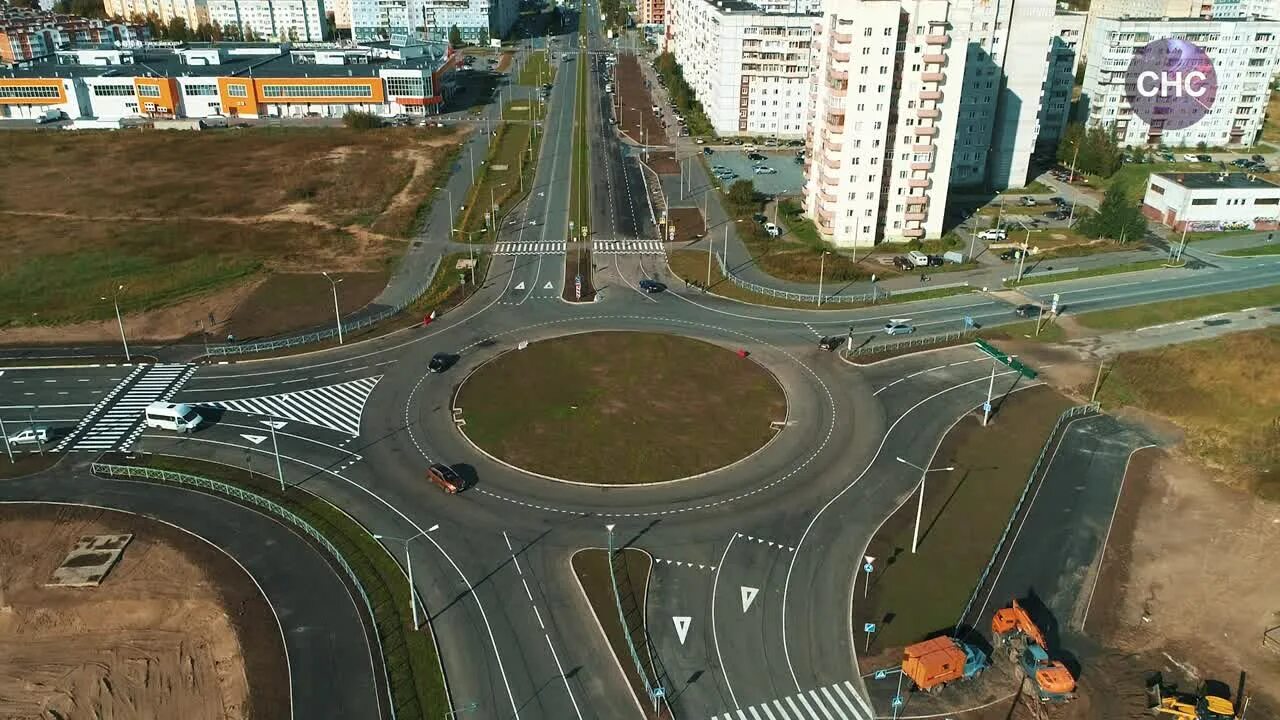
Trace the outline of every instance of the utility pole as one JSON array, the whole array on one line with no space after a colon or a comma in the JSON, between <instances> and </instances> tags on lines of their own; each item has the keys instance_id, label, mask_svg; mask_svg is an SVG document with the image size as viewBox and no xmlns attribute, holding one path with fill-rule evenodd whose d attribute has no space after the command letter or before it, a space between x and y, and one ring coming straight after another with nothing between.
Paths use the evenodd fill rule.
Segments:
<instances>
[{"instance_id":1,"label":"utility pole","mask_svg":"<svg viewBox=\"0 0 1280 720\"><path fill-rule=\"evenodd\" d=\"M124 290L124 285L119 285L116 289L112 291L112 300L117 320L123 346L126 362L131 362L130 350L128 346L122 319L122 315L118 303L118 294ZM107 298L103 295L100 299L105 301Z\"/></svg>"},{"instance_id":2,"label":"utility pole","mask_svg":"<svg viewBox=\"0 0 1280 720\"><path fill-rule=\"evenodd\" d=\"M1090 401L1091 403L1096 402L1096 398L1098 393L1105 363L1105 359L1100 357L1098 370L1093 389L1091 394Z\"/></svg>"},{"instance_id":3,"label":"utility pole","mask_svg":"<svg viewBox=\"0 0 1280 720\"><path fill-rule=\"evenodd\" d=\"M987 399L983 407L984 411L982 426L985 427L988 425L991 412L994 386L994 380L996 372L997 361L993 357L989 383Z\"/></svg>"},{"instance_id":4,"label":"utility pole","mask_svg":"<svg viewBox=\"0 0 1280 720\"><path fill-rule=\"evenodd\" d=\"M820 257L820 271L819 286L817 300L817 306L821 307L823 296L823 285L824 275L825 257L829 254L829 251L824 251Z\"/></svg>"},{"instance_id":5,"label":"utility pole","mask_svg":"<svg viewBox=\"0 0 1280 720\"><path fill-rule=\"evenodd\" d=\"M15 463L12 450L7 433L4 427L3 418L0 418L0 434L3 438L10 463Z\"/></svg>"},{"instance_id":6,"label":"utility pole","mask_svg":"<svg viewBox=\"0 0 1280 720\"><path fill-rule=\"evenodd\" d=\"M919 484L919 495L915 520L911 552L914 554L917 552L920 526L921 525L923 504L925 488L925 483L928 473L942 471L951 471L955 469L954 467L937 468L929 469L915 464L900 457L894 458L899 462L921 471L921 476Z\"/></svg>"},{"instance_id":7,"label":"utility pole","mask_svg":"<svg viewBox=\"0 0 1280 720\"><path fill-rule=\"evenodd\" d=\"M335 321L340 345L344 344L338 298L336 289L338 283L342 282L341 278L334 280L326 271L321 274L331 283L332 289L335 313Z\"/></svg>"},{"instance_id":8,"label":"utility pole","mask_svg":"<svg viewBox=\"0 0 1280 720\"><path fill-rule=\"evenodd\" d=\"M285 494L285 482L284 484L281 460L278 448L276 432L276 423L269 420L267 423L270 428L273 445L273 450L275 457L277 468L277 474L280 485L281 494Z\"/></svg>"}]
</instances>

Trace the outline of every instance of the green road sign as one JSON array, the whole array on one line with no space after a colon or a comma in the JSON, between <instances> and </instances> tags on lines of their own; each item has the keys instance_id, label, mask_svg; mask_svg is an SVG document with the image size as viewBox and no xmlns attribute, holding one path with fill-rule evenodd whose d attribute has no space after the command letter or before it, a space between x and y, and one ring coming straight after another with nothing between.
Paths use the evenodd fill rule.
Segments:
<instances>
[{"instance_id":1,"label":"green road sign","mask_svg":"<svg viewBox=\"0 0 1280 720\"><path fill-rule=\"evenodd\" d=\"M976 339L974 342L981 351L990 356L998 362L1018 372L1028 379L1034 379L1038 376L1037 372L1018 360L1010 357L1005 353L988 343L980 339Z\"/></svg>"}]
</instances>

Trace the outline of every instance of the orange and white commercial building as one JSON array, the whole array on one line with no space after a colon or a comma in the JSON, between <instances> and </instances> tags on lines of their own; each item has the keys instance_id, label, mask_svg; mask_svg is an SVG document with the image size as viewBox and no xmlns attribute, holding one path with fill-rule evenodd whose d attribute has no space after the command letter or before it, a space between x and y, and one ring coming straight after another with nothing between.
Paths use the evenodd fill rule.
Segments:
<instances>
[{"instance_id":1,"label":"orange and white commercial building","mask_svg":"<svg viewBox=\"0 0 1280 720\"><path fill-rule=\"evenodd\" d=\"M52 60L18 68L0 69L0 119L55 119L116 121L138 118L253 118L340 117L348 111L370 112L382 116L434 114L443 100L443 76L449 67L448 49L442 44L395 46L386 43L356 48L319 45L305 47L267 44L212 44L133 50L111 49L59 51Z\"/></svg>"}]
</instances>

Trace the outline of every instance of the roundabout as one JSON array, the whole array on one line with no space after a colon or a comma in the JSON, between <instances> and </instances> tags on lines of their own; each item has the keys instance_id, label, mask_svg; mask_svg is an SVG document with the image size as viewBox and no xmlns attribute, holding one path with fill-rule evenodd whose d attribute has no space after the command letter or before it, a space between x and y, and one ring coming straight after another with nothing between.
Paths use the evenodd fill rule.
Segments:
<instances>
[{"instance_id":1,"label":"roundabout","mask_svg":"<svg viewBox=\"0 0 1280 720\"><path fill-rule=\"evenodd\" d=\"M498 461L539 476L587 485L630 486L670 482L707 473L745 459L768 443L787 419L787 399L776 376L750 357L704 341L675 335L641 332L593 332L548 339L504 352L477 367L460 384L452 406L465 421L459 428L469 442Z\"/></svg>"}]
</instances>

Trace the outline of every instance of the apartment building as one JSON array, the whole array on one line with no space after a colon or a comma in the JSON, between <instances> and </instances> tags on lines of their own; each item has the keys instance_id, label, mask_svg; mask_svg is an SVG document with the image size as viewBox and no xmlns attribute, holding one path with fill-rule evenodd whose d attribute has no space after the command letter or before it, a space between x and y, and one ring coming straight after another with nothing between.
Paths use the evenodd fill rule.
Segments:
<instances>
[{"instance_id":1,"label":"apartment building","mask_svg":"<svg viewBox=\"0 0 1280 720\"><path fill-rule=\"evenodd\" d=\"M176 17L182 18L188 27L193 29L199 25L207 23L209 19L205 0L104 0L104 9L108 16L129 19L154 15L167 25Z\"/></svg>"},{"instance_id":2,"label":"apartment building","mask_svg":"<svg viewBox=\"0 0 1280 720\"><path fill-rule=\"evenodd\" d=\"M433 113L442 101L449 65L447 48L440 43L395 46L384 43L357 47L313 46L301 49L284 44L226 43L132 50L103 48L58 51L54 58L0 70L0 118L40 119L53 110L68 118L113 121L144 118L191 118L340 117L352 109L384 116Z\"/></svg>"},{"instance_id":3,"label":"apartment building","mask_svg":"<svg viewBox=\"0 0 1280 720\"><path fill-rule=\"evenodd\" d=\"M250 32L255 36L274 41L288 41L319 42L325 40L327 29L324 0L207 0L207 8L210 19L223 27L238 26L247 38Z\"/></svg>"},{"instance_id":4,"label":"apartment building","mask_svg":"<svg viewBox=\"0 0 1280 720\"><path fill-rule=\"evenodd\" d=\"M335 27L348 30L352 27L351 8L351 0L334 0L328 4L329 12L333 14Z\"/></svg>"},{"instance_id":5,"label":"apartment building","mask_svg":"<svg viewBox=\"0 0 1280 720\"><path fill-rule=\"evenodd\" d=\"M50 56L58 49L77 43L94 44L149 40L149 31L145 25L124 23L100 19L58 14L41 10L15 7L10 5L0 5L0 63L10 64Z\"/></svg>"},{"instance_id":6,"label":"apartment building","mask_svg":"<svg viewBox=\"0 0 1280 720\"><path fill-rule=\"evenodd\" d=\"M431 41L447 40L451 28L457 26L463 42L478 43L490 38L507 37L519 16L519 0L349 0L353 35L356 41L384 40L395 36L419 33Z\"/></svg>"},{"instance_id":7,"label":"apartment building","mask_svg":"<svg viewBox=\"0 0 1280 720\"><path fill-rule=\"evenodd\" d=\"M1095 24L1100 18L1151 17L1185 18L1192 17L1209 17L1216 3L1222 0L1091 0L1088 12L1083 52L1083 57L1088 58L1088 50L1091 46Z\"/></svg>"},{"instance_id":8,"label":"apartment building","mask_svg":"<svg viewBox=\"0 0 1280 720\"><path fill-rule=\"evenodd\" d=\"M1053 20L1045 85L1042 96L1039 120L1039 131L1036 142L1037 152L1048 155L1054 152L1070 120L1075 75L1078 69L1087 19L1087 13L1058 11Z\"/></svg>"},{"instance_id":9,"label":"apartment building","mask_svg":"<svg viewBox=\"0 0 1280 720\"><path fill-rule=\"evenodd\" d=\"M1280 21L1245 18L1229 20L1190 18L1100 18L1095 26L1085 72L1081 103L1087 124L1110 127L1122 146L1166 145L1171 146L1195 146L1201 143L1211 146L1251 146L1260 135L1270 94L1269 84L1280 64ZM1172 38L1185 40L1202 49L1213 64L1216 74L1216 97L1206 115L1190 126L1179 128L1173 123L1155 119L1149 121L1133 111L1134 96L1126 89L1126 72L1136 53L1150 42Z\"/></svg>"},{"instance_id":10,"label":"apartment building","mask_svg":"<svg viewBox=\"0 0 1280 720\"><path fill-rule=\"evenodd\" d=\"M807 105L809 100L810 46L819 15L763 12L757 5L737 0L670 0L668 15L668 47L681 65L684 78L696 94L716 132L722 135L766 135L794 139L803 137Z\"/></svg>"},{"instance_id":11,"label":"apartment building","mask_svg":"<svg viewBox=\"0 0 1280 720\"><path fill-rule=\"evenodd\" d=\"M637 25L664 25L666 16L666 0L640 0L637 6Z\"/></svg>"},{"instance_id":12,"label":"apartment building","mask_svg":"<svg viewBox=\"0 0 1280 720\"><path fill-rule=\"evenodd\" d=\"M1269 19L1280 19L1280 0L1212 0L1212 7L1210 15L1214 19L1237 18L1251 16Z\"/></svg>"}]
</instances>

